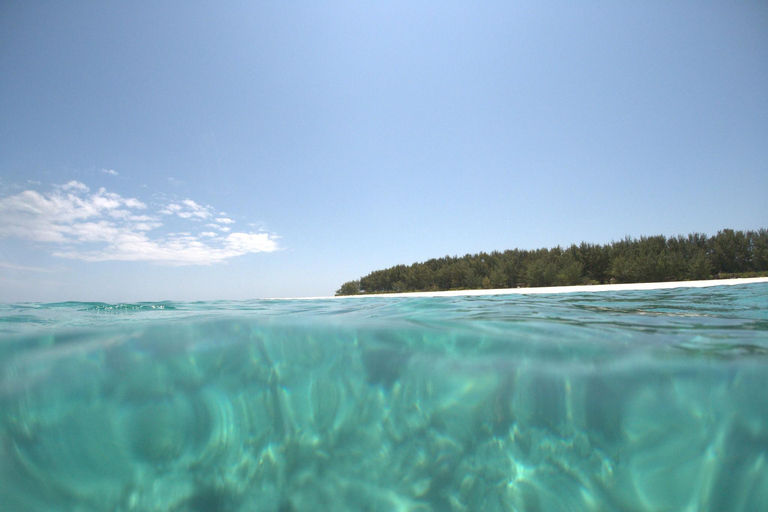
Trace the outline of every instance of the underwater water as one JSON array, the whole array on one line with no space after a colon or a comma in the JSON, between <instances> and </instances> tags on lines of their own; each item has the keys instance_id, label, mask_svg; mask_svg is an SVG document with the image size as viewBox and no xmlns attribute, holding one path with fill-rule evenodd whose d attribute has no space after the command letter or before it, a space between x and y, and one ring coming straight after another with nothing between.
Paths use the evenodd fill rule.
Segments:
<instances>
[{"instance_id":1,"label":"underwater water","mask_svg":"<svg viewBox=\"0 0 768 512\"><path fill-rule=\"evenodd\" d=\"M768 283L707 288L525 296L402 298L125 304L79 303L0 305L0 511L227 512L373 511L377 512L744 511L768 510Z\"/></svg>"}]
</instances>

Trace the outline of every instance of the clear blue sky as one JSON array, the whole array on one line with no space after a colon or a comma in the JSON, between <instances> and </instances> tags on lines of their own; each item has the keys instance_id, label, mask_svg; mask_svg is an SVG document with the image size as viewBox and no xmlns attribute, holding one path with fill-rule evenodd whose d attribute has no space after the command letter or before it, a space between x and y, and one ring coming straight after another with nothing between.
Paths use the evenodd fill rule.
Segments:
<instances>
[{"instance_id":1,"label":"clear blue sky","mask_svg":"<svg viewBox=\"0 0 768 512\"><path fill-rule=\"evenodd\" d=\"M9 1L0 3L0 301L241 299L262 297L330 295L344 282L392 265L473 252L611 241L630 236L768 228L768 3L763 1L597 2L57 2Z\"/></svg>"}]
</instances>

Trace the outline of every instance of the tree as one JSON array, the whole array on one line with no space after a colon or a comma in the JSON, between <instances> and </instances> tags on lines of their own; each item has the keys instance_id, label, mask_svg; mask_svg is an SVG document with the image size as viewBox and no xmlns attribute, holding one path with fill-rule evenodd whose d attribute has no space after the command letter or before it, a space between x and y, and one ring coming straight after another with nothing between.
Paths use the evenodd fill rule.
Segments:
<instances>
[{"instance_id":1,"label":"tree","mask_svg":"<svg viewBox=\"0 0 768 512\"><path fill-rule=\"evenodd\" d=\"M525 273L527 284L532 287L542 287L551 286L554 284L557 277L557 267L551 262L540 257L533 260L527 265Z\"/></svg>"},{"instance_id":2,"label":"tree","mask_svg":"<svg viewBox=\"0 0 768 512\"><path fill-rule=\"evenodd\" d=\"M488 277L489 283L490 288L498 289L499 288L505 288L507 285L507 276L503 268L499 267L493 269Z\"/></svg>"},{"instance_id":3,"label":"tree","mask_svg":"<svg viewBox=\"0 0 768 512\"><path fill-rule=\"evenodd\" d=\"M583 281L583 265L579 262L567 256L561 258L555 284L562 286L568 286L581 284Z\"/></svg>"},{"instance_id":4,"label":"tree","mask_svg":"<svg viewBox=\"0 0 768 512\"><path fill-rule=\"evenodd\" d=\"M629 257L622 255L618 255L613 258L611 263L610 272L611 278L612 276L611 282L626 283L633 282L635 274L634 271L633 264Z\"/></svg>"},{"instance_id":5,"label":"tree","mask_svg":"<svg viewBox=\"0 0 768 512\"><path fill-rule=\"evenodd\" d=\"M703 251L698 251L688 261L687 268L685 272L685 277L694 280L700 280L709 279L712 277L711 272L712 267L711 263Z\"/></svg>"},{"instance_id":6,"label":"tree","mask_svg":"<svg viewBox=\"0 0 768 512\"><path fill-rule=\"evenodd\" d=\"M731 229L724 229L717 234L712 240L713 258L714 268L715 272L735 273L749 271L750 263L750 243L743 231L735 231Z\"/></svg>"},{"instance_id":7,"label":"tree","mask_svg":"<svg viewBox=\"0 0 768 512\"><path fill-rule=\"evenodd\" d=\"M760 272L768 271L768 230L764 229L761 229L756 232L748 232L752 248L752 270Z\"/></svg>"},{"instance_id":8,"label":"tree","mask_svg":"<svg viewBox=\"0 0 768 512\"><path fill-rule=\"evenodd\" d=\"M628 236L618 241L603 245L583 243L563 249L559 246L550 249L526 250L518 249L429 259L425 262L394 266L387 269L374 271L358 280L345 283L337 295L399 291L466 289L515 287L521 285L533 286L570 285L610 281L623 283L712 278L712 273L768 272L768 231L764 229L745 232L726 229L710 238L703 234L697 233L669 238L659 235L633 239Z\"/></svg>"},{"instance_id":9,"label":"tree","mask_svg":"<svg viewBox=\"0 0 768 512\"><path fill-rule=\"evenodd\" d=\"M336 291L335 295L339 296L344 295L353 295L361 293L360 284L360 280L353 280L355 281L350 281L343 284L340 289Z\"/></svg>"}]
</instances>

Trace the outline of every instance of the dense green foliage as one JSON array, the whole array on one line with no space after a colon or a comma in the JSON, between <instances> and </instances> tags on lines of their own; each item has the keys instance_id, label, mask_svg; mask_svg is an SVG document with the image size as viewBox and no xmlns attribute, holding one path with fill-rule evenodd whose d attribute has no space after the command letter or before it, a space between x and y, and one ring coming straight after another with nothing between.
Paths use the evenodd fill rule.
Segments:
<instances>
[{"instance_id":1,"label":"dense green foliage","mask_svg":"<svg viewBox=\"0 0 768 512\"><path fill-rule=\"evenodd\" d=\"M455 289L478 289L614 283L656 282L705 279L752 273L768 273L768 230L738 231L726 229L711 237L697 233L669 238L659 235L637 239L627 238L610 244L600 245L583 242L564 249L559 246L551 249L525 250L518 249L453 257L448 256L410 265L398 265L387 269L375 271L357 280L345 283L335 294L339 295L415 291L435 291Z\"/></svg>"}]
</instances>

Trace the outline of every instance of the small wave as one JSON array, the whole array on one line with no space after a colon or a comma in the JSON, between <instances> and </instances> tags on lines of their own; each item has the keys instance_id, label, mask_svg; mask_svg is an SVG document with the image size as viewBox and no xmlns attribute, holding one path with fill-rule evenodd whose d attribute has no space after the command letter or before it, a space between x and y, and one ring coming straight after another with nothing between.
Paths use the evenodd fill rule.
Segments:
<instances>
[{"instance_id":1,"label":"small wave","mask_svg":"<svg viewBox=\"0 0 768 512\"><path fill-rule=\"evenodd\" d=\"M100 311L109 312L113 311L117 312L130 311L176 310L178 308L171 303L165 302L159 303L118 303L114 304L104 303L89 303L78 310L83 311Z\"/></svg>"}]
</instances>

